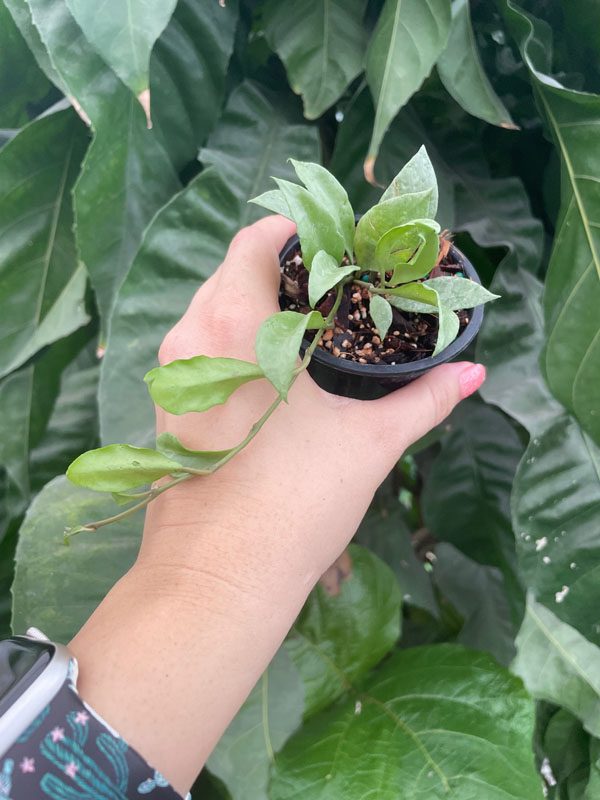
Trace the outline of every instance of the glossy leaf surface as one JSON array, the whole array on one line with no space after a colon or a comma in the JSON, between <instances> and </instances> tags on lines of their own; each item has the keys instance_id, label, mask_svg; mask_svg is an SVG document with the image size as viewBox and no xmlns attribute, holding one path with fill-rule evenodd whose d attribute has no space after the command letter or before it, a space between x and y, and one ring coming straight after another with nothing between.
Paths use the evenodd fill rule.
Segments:
<instances>
[{"instance_id":1,"label":"glossy leaf surface","mask_svg":"<svg viewBox=\"0 0 600 800\"><path fill-rule=\"evenodd\" d=\"M382 295L375 295L371 297L369 308L369 313L382 340L386 337L392 322L392 309L389 302Z\"/></svg>"},{"instance_id":2,"label":"glossy leaf surface","mask_svg":"<svg viewBox=\"0 0 600 800\"><path fill-rule=\"evenodd\" d=\"M373 168L383 137L394 117L420 86L446 45L450 27L450 6L446 0L387 0L370 41L366 58L366 76L375 104L376 112L371 139L365 165L365 174L372 176Z\"/></svg>"},{"instance_id":3,"label":"glossy leaf surface","mask_svg":"<svg viewBox=\"0 0 600 800\"><path fill-rule=\"evenodd\" d=\"M549 74L545 54L550 46L546 28L538 21L520 11L516 4L507 1L509 16L519 37L522 52L536 88L537 98L561 157L561 209L558 230L549 266L544 297L544 307L548 336L545 354L545 370L550 387L561 403L573 412L586 431L600 444L600 384L597 379L600 363L600 342L598 316L600 301L600 196L598 189L600 163L597 157L600 142L598 119L600 115L600 96L568 89Z\"/></svg>"},{"instance_id":4,"label":"glossy leaf surface","mask_svg":"<svg viewBox=\"0 0 600 800\"><path fill-rule=\"evenodd\" d=\"M240 226L252 223L265 214L263 210L247 201L272 185L271 174L291 180L295 180L295 171L287 159L292 158L305 161L318 160L320 149L317 130L314 126L299 123L295 116L276 104L256 83L246 80L232 92L219 123L200 152L199 158L205 165L215 165L240 204L236 222ZM268 207L278 213L289 214L288 209L284 204L283 209Z\"/></svg>"},{"instance_id":5,"label":"glossy leaf surface","mask_svg":"<svg viewBox=\"0 0 600 800\"><path fill-rule=\"evenodd\" d=\"M79 456L68 468L67 476L72 483L82 487L104 492L121 492L142 486L170 474L181 471L182 465L154 450L127 445L115 444L89 451Z\"/></svg>"},{"instance_id":6,"label":"glossy leaf surface","mask_svg":"<svg viewBox=\"0 0 600 800\"><path fill-rule=\"evenodd\" d=\"M74 236L71 193L87 142L83 126L73 111L63 111L30 124L0 152L0 179L3 189L0 205L1 264L0 271L4 331L0 343L0 376L20 366L43 347L69 334L89 320L84 303L86 275L78 263Z\"/></svg>"},{"instance_id":7,"label":"glossy leaf surface","mask_svg":"<svg viewBox=\"0 0 600 800\"><path fill-rule=\"evenodd\" d=\"M529 597L524 620L516 641L517 657L511 669L522 678L532 696L566 707L583 722L585 728L595 736L600 736L600 649L571 627L558 619L553 612Z\"/></svg>"},{"instance_id":8,"label":"glossy leaf surface","mask_svg":"<svg viewBox=\"0 0 600 800\"><path fill-rule=\"evenodd\" d=\"M363 684L359 693L309 721L286 745L275 762L271 791L272 800L343 797L347 800L361 799L372 790L376 774L381 797L440 798L451 795L463 800L485 791L486 800L505 800L507 793L539 800L543 793L530 750L533 727L533 706L518 680L499 667L490 657L447 645L397 652ZM382 757L387 768L378 770Z\"/></svg>"},{"instance_id":9,"label":"glossy leaf surface","mask_svg":"<svg viewBox=\"0 0 600 800\"><path fill-rule=\"evenodd\" d=\"M372 207L361 218L357 224L354 245L354 249L357 261L361 266L371 269L376 269L375 253L378 242L385 233L412 220L425 218L431 203L432 189L422 191L391 198Z\"/></svg>"},{"instance_id":10,"label":"glossy leaf surface","mask_svg":"<svg viewBox=\"0 0 600 800\"><path fill-rule=\"evenodd\" d=\"M491 124L507 128L516 128L509 113L496 93L485 72L481 60L471 19L469 0L452 0L452 21L448 41L445 49L437 61L437 68L444 87L461 106L471 114Z\"/></svg>"},{"instance_id":11,"label":"glossy leaf surface","mask_svg":"<svg viewBox=\"0 0 600 800\"><path fill-rule=\"evenodd\" d=\"M331 288L335 286L344 278L352 274L356 269L355 265L340 266L336 260L321 249L314 257L309 275L308 289L309 295L309 302L313 308L318 302Z\"/></svg>"},{"instance_id":12,"label":"glossy leaf surface","mask_svg":"<svg viewBox=\"0 0 600 800\"><path fill-rule=\"evenodd\" d=\"M67 4L77 23L90 43L103 59L137 97L149 87L149 71L150 53L155 42L168 23L178 0L128 0L124 2L107 0L99 7L82 0L67 0Z\"/></svg>"},{"instance_id":13,"label":"glossy leaf surface","mask_svg":"<svg viewBox=\"0 0 600 800\"><path fill-rule=\"evenodd\" d=\"M322 316L318 311L313 311L307 314L291 311L284 311L271 316L261 324L257 334L255 347L258 364L262 368L264 375L273 385L285 400L292 381L298 357L298 353L304 335L307 330L321 327L325 323Z\"/></svg>"},{"instance_id":14,"label":"glossy leaf surface","mask_svg":"<svg viewBox=\"0 0 600 800\"><path fill-rule=\"evenodd\" d=\"M145 377L151 397L157 405L173 414L182 414L193 411L200 412L226 402L232 393L243 384L263 377L263 371L254 363L228 358L214 358L200 355L188 359L178 360L151 370Z\"/></svg>"},{"instance_id":15,"label":"glossy leaf surface","mask_svg":"<svg viewBox=\"0 0 600 800\"><path fill-rule=\"evenodd\" d=\"M400 634L400 616L401 598L399 586L391 570L377 557L364 548L352 544L347 551L347 567L334 577L333 585L329 586L323 581L314 589L286 641L285 645L303 680L305 691L304 717L310 716L326 707L347 691L348 687L364 675L392 649Z\"/></svg>"},{"instance_id":16,"label":"glossy leaf surface","mask_svg":"<svg viewBox=\"0 0 600 800\"><path fill-rule=\"evenodd\" d=\"M63 544L63 531L66 526L75 527L86 521L100 519L114 514L115 506L112 500L93 492L75 487L62 475L49 483L32 503L20 531L16 560L16 573L13 588L13 630L25 631L33 619L55 641L68 642L81 627L107 592L132 564L136 555L141 535L141 518L131 517L103 530L103 536L83 535L73 539L70 548ZM53 580L40 581L40 575L53 575Z\"/></svg>"},{"instance_id":17,"label":"glossy leaf surface","mask_svg":"<svg viewBox=\"0 0 600 800\"><path fill-rule=\"evenodd\" d=\"M424 144L419 149L407 162L393 179L380 198L380 202L407 194L411 194L431 190L430 203L427 213L423 215L434 220L437 214L439 193L436 174Z\"/></svg>"},{"instance_id":18,"label":"glossy leaf surface","mask_svg":"<svg viewBox=\"0 0 600 800\"><path fill-rule=\"evenodd\" d=\"M290 5L271 0L263 9L265 34L270 45L284 62L292 90L303 97L305 117L315 119L323 114L343 93L350 82L362 71L366 37L363 19L366 4L364 0L301 0Z\"/></svg>"}]
</instances>

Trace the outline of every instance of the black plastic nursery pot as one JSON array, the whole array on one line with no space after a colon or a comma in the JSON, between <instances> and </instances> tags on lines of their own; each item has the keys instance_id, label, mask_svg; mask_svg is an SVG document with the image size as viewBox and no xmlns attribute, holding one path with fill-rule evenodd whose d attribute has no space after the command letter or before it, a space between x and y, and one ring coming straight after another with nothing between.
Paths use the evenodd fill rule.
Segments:
<instances>
[{"instance_id":1,"label":"black plastic nursery pot","mask_svg":"<svg viewBox=\"0 0 600 800\"><path fill-rule=\"evenodd\" d=\"M338 358L320 347L315 350L308 367L308 372L318 385L329 393L352 398L366 400L376 399L388 394L420 377L436 366L453 360L473 342L481 327L484 314L483 305L470 310L469 321L460 334L444 351L436 356L401 364L363 364ZM468 258L452 244L449 252L468 278L480 284L481 280ZM288 240L280 253L280 263L282 267L293 252L299 248L299 240L296 234ZM302 344L301 353L309 346L309 341L305 339Z\"/></svg>"}]
</instances>

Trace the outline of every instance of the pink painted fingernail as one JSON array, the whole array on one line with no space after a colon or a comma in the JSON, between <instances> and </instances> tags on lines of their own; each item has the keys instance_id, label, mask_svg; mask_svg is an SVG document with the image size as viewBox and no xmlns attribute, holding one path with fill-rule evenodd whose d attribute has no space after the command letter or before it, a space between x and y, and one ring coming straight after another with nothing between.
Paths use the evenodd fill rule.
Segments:
<instances>
[{"instance_id":1,"label":"pink painted fingernail","mask_svg":"<svg viewBox=\"0 0 600 800\"><path fill-rule=\"evenodd\" d=\"M464 399L472 394L480 388L484 381L486 376L486 370L484 366L480 364L471 364L460 373L459 378L461 399Z\"/></svg>"}]
</instances>

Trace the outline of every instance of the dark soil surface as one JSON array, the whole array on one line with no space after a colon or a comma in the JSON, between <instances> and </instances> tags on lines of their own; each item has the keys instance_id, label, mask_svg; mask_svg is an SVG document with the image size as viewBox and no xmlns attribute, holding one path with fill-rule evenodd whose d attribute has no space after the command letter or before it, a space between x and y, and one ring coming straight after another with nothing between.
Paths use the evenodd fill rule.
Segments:
<instances>
[{"instance_id":1,"label":"dark soil surface","mask_svg":"<svg viewBox=\"0 0 600 800\"><path fill-rule=\"evenodd\" d=\"M438 315L404 312L393 307L393 320L388 334L382 342L369 314L370 295L368 289L353 283L345 286L342 300L335 319L335 328L325 332L318 346L337 357L365 364L369 363L396 364L417 361L432 355L437 337ZM303 263L300 248L290 254L281 268L280 306L284 309L308 314L311 310L308 299L308 273ZM461 265L453 260L452 248L443 246L440 252L445 254L428 277L464 275ZM325 317L330 312L335 300L335 293L332 289L321 301L317 308ZM470 320L470 310L457 311L460 322L459 336Z\"/></svg>"}]
</instances>

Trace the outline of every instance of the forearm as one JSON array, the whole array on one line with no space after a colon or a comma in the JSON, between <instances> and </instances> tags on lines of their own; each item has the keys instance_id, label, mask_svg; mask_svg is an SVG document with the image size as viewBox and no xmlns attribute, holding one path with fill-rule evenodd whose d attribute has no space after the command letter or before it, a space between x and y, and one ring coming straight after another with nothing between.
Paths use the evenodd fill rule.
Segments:
<instances>
[{"instance_id":1,"label":"forearm","mask_svg":"<svg viewBox=\"0 0 600 800\"><path fill-rule=\"evenodd\" d=\"M277 530L276 519L255 527L252 514L247 514L244 529L234 522L237 509L211 514L202 502L204 522L186 520L185 507L187 495L180 496L180 521L174 525L167 521L176 518L169 509L157 505L149 517L144 546L136 564L112 590L70 645L80 664L80 693L100 714L183 794L187 791L204 762L287 633L319 575L297 544L294 532Z\"/></svg>"}]
</instances>

